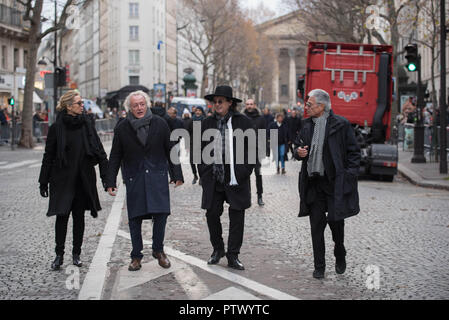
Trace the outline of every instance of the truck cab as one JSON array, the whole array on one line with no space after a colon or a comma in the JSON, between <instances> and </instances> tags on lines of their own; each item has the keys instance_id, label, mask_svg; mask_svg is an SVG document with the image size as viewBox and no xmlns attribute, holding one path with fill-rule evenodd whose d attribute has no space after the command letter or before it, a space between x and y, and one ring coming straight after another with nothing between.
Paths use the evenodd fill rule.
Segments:
<instances>
[{"instance_id":1,"label":"truck cab","mask_svg":"<svg viewBox=\"0 0 449 320\"><path fill-rule=\"evenodd\" d=\"M392 77L393 71L392 46L384 45L320 42L309 42L308 47L307 62L305 82L306 94L314 89L323 89L329 93L334 113L344 117L350 121L354 128L361 151L361 173L371 175L379 176L391 182L397 172L398 155L397 146L388 143L390 138L391 130L391 115L393 84Z\"/></svg>"}]
</instances>

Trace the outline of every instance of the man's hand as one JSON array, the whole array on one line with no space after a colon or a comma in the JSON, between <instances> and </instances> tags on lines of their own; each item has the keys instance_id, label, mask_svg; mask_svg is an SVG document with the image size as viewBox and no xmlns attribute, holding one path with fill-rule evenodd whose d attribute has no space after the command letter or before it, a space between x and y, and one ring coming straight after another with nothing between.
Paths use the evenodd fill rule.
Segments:
<instances>
[{"instance_id":1,"label":"man's hand","mask_svg":"<svg viewBox=\"0 0 449 320\"><path fill-rule=\"evenodd\" d=\"M298 147L297 152L299 156L299 157L303 158L307 157L308 153L308 146L304 146L303 148L299 147Z\"/></svg>"},{"instance_id":2,"label":"man's hand","mask_svg":"<svg viewBox=\"0 0 449 320\"><path fill-rule=\"evenodd\" d=\"M180 186L183 185L183 182L179 180L177 182L176 180L175 188Z\"/></svg>"},{"instance_id":3,"label":"man's hand","mask_svg":"<svg viewBox=\"0 0 449 320\"><path fill-rule=\"evenodd\" d=\"M116 196L117 188L113 188L109 187L107 190L107 192L110 194L108 195L115 196Z\"/></svg>"},{"instance_id":4,"label":"man's hand","mask_svg":"<svg viewBox=\"0 0 449 320\"><path fill-rule=\"evenodd\" d=\"M40 195L45 198L48 197L48 185L42 185L44 184L40 185Z\"/></svg>"}]
</instances>

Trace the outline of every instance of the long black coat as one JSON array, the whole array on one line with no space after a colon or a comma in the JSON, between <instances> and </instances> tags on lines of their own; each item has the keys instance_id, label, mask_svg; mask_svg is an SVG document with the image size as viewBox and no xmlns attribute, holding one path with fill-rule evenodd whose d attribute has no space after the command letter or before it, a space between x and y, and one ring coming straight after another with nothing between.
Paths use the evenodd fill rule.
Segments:
<instances>
[{"instance_id":1,"label":"long black coat","mask_svg":"<svg viewBox=\"0 0 449 320\"><path fill-rule=\"evenodd\" d=\"M296 137L299 133L301 129L301 125L302 121L301 117L297 115L296 117L291 117L291 116L285 119L287 123L288 127L289 135L289 141L293 142Z\"/></svg>"},{"instance_id":2,"label":"long black coat","mask_svg":"<svg viewBox=\"0 0 449 320\"><path fill-rule=\"evenodd\" d=\"M276 122L271 122L271 123L268 128L270 130L277 130L278 132L278 145L287 144L289 140L289 130L288 126L284 120L279 128Z\"/></svg>"},{"instance_id":3,"label":"long black coat","mask_svg":"<svg viewBox=\"0 0 449 320\"><path fill-rule=\"evenodd\" d=\"M167 172L171 165L175 180L183 181L182 170L180 165L173 165L170 159L170 131L166 121L162 118L153 114L150 124L149 135L144 147L139 141L135 132L127 118L120 121L115 128L113 142L111 151L107 176L107 187L116 188L116 178L121 165L123 178L126 185L128 217L131 219L137 217L143 217L148 218L155 214L170 214L170 205L168 174Z\"/></svg>"},{"instance_id":4,"label":"long black coat","mask_svg":"<svg viewBox=\"0 0 449 320\"><path fill-rule=\"evenodd\" d=\"M359 206L358 183L357 178L359 170L361 156L359 147L355 137L354 131L348 120L343 117L334 114L331 109L330 115L327 121L325 139L323 149L323 161L326 173L330 181L334 187L334 204L328 206L328 215L336 220L341 220L349 217L358 214L360 210ZM308 179L307 166L308 156L301 159L297 153L297 147L307 145L310 149L314 128L314 124L311 117L303 121L303 127L295 144L294 157L299 160L302 160L301 172L299 174L300 209L299 216L308 216L310 213L310 209L306 202L308 185Z\"/></svg>"},{"instance_id":5,"label":"long black coat","mask_svg":"<svg viewBox=\"0 0 449 320\"><path fill-rule=\"evenodd\" d=\"M47 216L60 215L65 215L69 214L72 206L72 202L76 192L77 177L81 177L84 191L87 196L85 210L90 210L92 217L98 217L97 212L101 210L97 189L96 179L96 175L94 166L98 163L102 180L104 181L106 177L108 163L107 156L95 129L92 130L100 153L97 159L82 154L79 164L78 161L80 156L74 153L75 148L71 147L71 142L67 138L67 145L65 149L65 154L67 161L67 166L59 167L56 157L57 151L57 126L62 125L57 121L50 126L45 147L39 179L41 185L50 185L49 192L49 206ZM86 116L88 120L85 125L94 126L94 118L91 116Z\"/></svg>"},{"instance_id":6,"label":"long black coat","mask_svg":"<svg viewBox=\"0 0 449 320\"><path fill-rule=\"evenodd\" d=\"M224 187L228 203L232 209L239 210L248 209L251 205L250 176L253 170L255 164L249 164L248 158L249 152L249 146L245 138L244 157L244 164L236 164L236 140L235 136L233 140L234 160L234 164L235 175L238 185L236 186L230 186L229 184L231 177L229 164L225 164L225 178ZM206 164L202 162L198 167L198 171L201 178L203 192L202 195L202 209L211 209L216 180L213 174L213 164ZM237 112L232 116L232 130L241 129L245 131L253 128L251 120L246 116ZM203 134L205 130L217 128L217 121L215 117L210 116L202 121L201 133ZM206 146L210 144L210 141L202 141L201 147L202 153Z\"/></svg>"}]
</instances>

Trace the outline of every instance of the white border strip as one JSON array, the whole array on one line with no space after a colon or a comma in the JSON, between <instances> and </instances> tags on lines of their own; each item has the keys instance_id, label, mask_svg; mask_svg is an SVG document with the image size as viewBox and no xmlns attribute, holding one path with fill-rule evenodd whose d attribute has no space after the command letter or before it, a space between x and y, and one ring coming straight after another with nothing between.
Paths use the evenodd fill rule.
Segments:
<instances>
[{"instance_id":1,"label":"white border strip","mask_svg":"<svg viewBox=\"0 0 449 320\"><path fill-rule=\"evenodd\" d=\"M298 298L290 295L273 288L264 285L236 274L228 271L220 265L207 265L207 262L192 256L190 256L180 251L164 246L165 253L183 261L227 280L248 288L261 294L277 300L301 300ZM116 233L120 236L130 240L130 234L121 230ZM143 243L146 245L151 244L151 241L144 240Z\"/></svg>"},{"instance_id":2,"label":"white border strip","mask_svg":"<svg viewBox=\"0 0 449 320\"><path fill-rule=\"evenodd\" d=\"M121 219L121 212L123 208L125 200L125 186L123 185L119 187L109 215L107 221L104 231L100 239L96 252L90 265L89 270L83 282L83 284L78 297L79 300L100 300L108 269L107 264L110 260L111 255L114 243L119 227Z\"/></svg>"}]
</instances>

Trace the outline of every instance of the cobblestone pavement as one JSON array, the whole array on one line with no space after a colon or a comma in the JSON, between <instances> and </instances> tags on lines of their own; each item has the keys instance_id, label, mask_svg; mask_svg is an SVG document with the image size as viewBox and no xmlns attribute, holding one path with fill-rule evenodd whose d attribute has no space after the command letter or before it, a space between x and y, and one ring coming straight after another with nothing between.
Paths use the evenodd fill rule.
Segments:
<instances>
[{"instance_id":1,"label":"cobblestone pavement","mask_svg":"<svg viewBox=\"0 0 449 320\"><path fill-rule=\"evenodd\" d=\"M77 299L78 295L77 290L67 290L66 282L69 276L67 266L71 265L72 233L72 218L69 221L63 269L59 271L51 271L50 266L55 256L54 249L54 231L55 217L46 217L46 211L48 207L48 199L40 197L38 186L38 179L43 152L43 148L41 144L34 151L19 149L12 151L6 146L0 148L0 295L0 299L24 299L28 300L43 299L60 300ZM80 270L79 276L82 283L97 246L113 201L105 192L101 192L101 180L97 177L100 202L103 210L99 212L96 220L86 211L86 225L81 257L84 265ZM7 167L21 162L27 164L12 168Z\"/></svg>"},{"instance_id":2,"label":"cobblestone pavement","mask_svg":"<svg viewBox=\"0 0 449 320\"><path fill-rule=\"evenodd\" d=\"M220 261L221 266L233 273L301 299L449 299L449 293L449 192L416 187L398 176L393 183L365 180L359 182L361 214L346 220L345 237L348 268L344 275L336 275L334 269L333 245L329 228L326 229L326 276L323 281L312 278L313 262L309 222L307 218L297 218L299 203L297 187L299 162L289 160L286 165L287 175L264 175L264 207L257 206L255 194L255 178L252 176L253 206L246 211L244 243L239 257L247 270L237 271L226 268L226 258ZM23 168L10 175L1 170L2 161L7 162L15 159L4 159L5 152L0 152L0 196L2 200L0 207L0 299L77 299L79 290L67 290L65 268L59 272L51 272L49 267L54 255L54 219L45 217L47 200L39 197L36 180L40 168ZM119 234L115 240L102 299L201 299L232 286L259 298L271 298L232 281L226 280L193 265L188 265L172 256L173 267L184 263L182 268L118 292L117 287L122 275L120 271L128 265L131 242ZM209 240L204 210L200 210L201 186L191 184L192 176L190 166L184 164L183 169L186 182L181 188L171 189L172 212L167 225L165 246L206 262L212 251ZM88 216L82 256L85 264L81 269L80 281L82 286L114 198L99 192L103 210L97 220ZM123 210L119 233L129 233L126 211ZM154 260L151 256L151 246L145 245L143 263L150 265ZM151 222L145 221L143 227L143 238L151 241ZM42 151L19 154L21 160L34 157L40 160ZM222 218L225 242L228 228L227 206ZM70 249L71 236L69 231L66 243ZM66 254L67 261L72 257Z\"/></svg>"}]
</instances>

